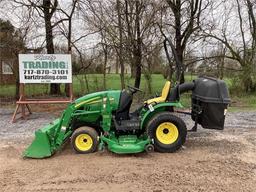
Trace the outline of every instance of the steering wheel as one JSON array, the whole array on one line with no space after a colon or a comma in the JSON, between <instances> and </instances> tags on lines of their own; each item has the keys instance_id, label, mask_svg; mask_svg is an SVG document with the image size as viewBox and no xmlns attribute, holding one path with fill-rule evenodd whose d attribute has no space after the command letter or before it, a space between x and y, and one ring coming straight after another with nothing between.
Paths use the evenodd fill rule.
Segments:
<instances>
[{"instance_id":1,"label":"steering wheel","mask_svg":"<svg viewBox=\"0 0 256 192\"><path fill-rule=\"evenodd\" d=\"M137 92L137 91L142 92L143 92L141 89L128 85L127 86L131 92L133 94Z\"/></svg>"}]
</instances>

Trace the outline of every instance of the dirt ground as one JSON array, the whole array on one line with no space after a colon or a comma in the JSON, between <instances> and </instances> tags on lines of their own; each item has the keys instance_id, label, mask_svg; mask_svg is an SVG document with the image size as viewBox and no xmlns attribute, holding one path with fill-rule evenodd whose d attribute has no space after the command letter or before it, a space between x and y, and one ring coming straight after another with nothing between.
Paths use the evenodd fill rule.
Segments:
<instances>
[{"instance_id":1,"label":"dirt ground","mask_svg":"<svg viewBox=\"0 0 256 192\"><path fill-rule=\"evenodd\" d=\"M20 121L14 124L9 123L11 116L12 110L0 109L0 191L88 191L92 192L111 191L143 191L147 192L184 191L256 191L256 112L236 112L227 114L225 131L217 131L207 130L200 128L197 133L189 133L185 144L182 149L175 153L168 154L156 153L156 152L148 154L144 153L133 155L117 155L107 151L99 152L87 155L82 155L74 154L68 143L62 151L50 158L41 160L27 159L22 159L22 152L25 148L32 140L34 136L34 130L53 119L48 113L37 113L32 115L29 121ZM192 124L188 117L183 117L190 128Z\"/></svg>"}]
</instances>

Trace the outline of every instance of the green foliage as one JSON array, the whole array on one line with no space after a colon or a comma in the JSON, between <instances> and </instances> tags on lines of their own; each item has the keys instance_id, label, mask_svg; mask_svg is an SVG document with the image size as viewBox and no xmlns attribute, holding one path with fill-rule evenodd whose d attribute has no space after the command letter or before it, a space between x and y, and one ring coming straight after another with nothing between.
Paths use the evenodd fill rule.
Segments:
<instances>
[{"instance_id":1,"label":"green foliage","mask_svg":"<svg viewBox=\"0 0 256 192\"><path fill-rule=\"evenodd\" d=\"M5 21L5 20L0 19L0 32L12 34L14 31L14 27L9 20Z\"/></svg>"},{"instance_id":2,"label":"green foliage","mask_svg":"<svg viewBox=\"0 0 256 192\"><path fill-rule=\"evenodd\" d=\"M150 94L152 93L152 78L150 73L149 72L145 72L144 75L146 81L147 89L147 93Z\"/></svg>"},{"instance_id":3,"label":"green foliage","mask_svg":"<svg viewBox=\"0 0 256 192\"><path fill-rule=\"evenodd\" d=\"M240 91L243 90L242 87L241 83L242 84L240 77L235 75L236 76L231 77L233 78L225 79L225 80L229 88L229 91L231 95L242 95L240 94L244 91Z\"/></svg>"},{"instance_id":4,"label":"green foliage","mask_svg":"<svg viewBox=\"0 0 256 192\"><path fill-rule=\"evenodd\" d=\"M23 40L22 40L20 31L13 26L9 20L5 21L5 20L0 19L0 48L4 48L4 49L0 51L5 54L0 55L3 57L4 55L6 58L6 54L12 55L10 54L14 51L18 51L24 48L25 46Z\"/></svg>"},{"instance_id":5,"label":"green foliage","mask_svg":"<svg viewBox=\"0 0 256 192\"><path fill-rule=\"evenodd\" d=\"M255 92L256 90L256 76L254 72L246 73L241 72L239 73L233 73L233 75L229 78L224 78L229 88L230 94L236 96L241 96L250 94Z\"/></svg>"}]
</instances>

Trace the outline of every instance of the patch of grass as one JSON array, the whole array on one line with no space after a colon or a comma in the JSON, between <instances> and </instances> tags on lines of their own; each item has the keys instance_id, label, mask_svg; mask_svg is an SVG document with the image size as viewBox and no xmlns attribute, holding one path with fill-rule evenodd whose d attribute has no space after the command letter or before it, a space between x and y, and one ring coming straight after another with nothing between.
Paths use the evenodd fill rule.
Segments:
<instances>
[{"instance_id":1,"label":"patch of grass","mask_svg":"<svg viewBox=\"0 0 256 192\"><path fill-rule=\"evenodd\" d=\"M15 96L15 85L0 85L0 96L3 97L10 97Z\"/></svg>"},{"instance_id":2,"label":"patch of grass","mask_svg":"<svg viewBox=\"0 0 256 192\"><path fill-rule=\"evenodd\" d=\"M85 90L83 94L81 91L81 84L79 80L84 78L83 75L73 76L73 90L75 95L81 95L97 91L103 90L103 75L101 74L89 74L87 75L89 91L85 89L87 88L84 84ZM46 95L48 94L50 89L50 85L48 84L27 84L26 86L25 84L26 95L30 96L37 95ZM118 74L107 74L106 77L106 85L108 90L118 90L121 88L120 75ZM158 92L160 92L165 82L165 80L162 75L158 74L153 74L152 77L152 91L153 93ZM0 96L3 97L11 97L15 96L15 85L0 85ZM134 82L134 79L129 77L131 76L126 74L125 79L125 84L133 86ZM146 81L143 74L142 74L141 79L141 89L146 92L147 88ZM61 87L62 92L64 92L64 84L62 84ZM86 81L82 81L83 85Z\"/></svg>"},{"instance_id":3,"label":"patch of grass","mask_svg":"<svg viewBox=\"0 0 256 192\"><path fill-rule=\"evenodd\" d=\"M78 79L84 79L84 74L82 75L73 76L73 90L75 95L81 95L92 92L103 90L103 75L101 74L87 74L88 84L89 90L90 91L86 90L86 86L84 85L85 89L84 94L81 90L81 83ZM26 87L26 95L41 95L46 94L49 92L50 88L49 84L27 84ZM106 77L106 85L108 90L116 90L121 88L120 75L118 74L107 74ZM159 92L161 92L162 88L163 87L166 80L164 79L163 75L159 74L152 74L152 93ZM10 97L15 95L15 85L0 85L0 96L8 96ZM147 82L143 74L141 77L141 84L140 88L145 92L147 92ZM134 79L130 77L131 76L127 74L126 76L125 74L125 84L133 86L134 82ZM193 75L186 75L185 77L186 81L192 81L192 80L197 77ZM62 92L64 92L64 84L62 84L61 87ZM85 83L85 81L84 80L81 82Z\"/></svg>"},{"instance_id":4,"label":"patch of grass","mask_svg":"<svg viewBox=\"0 0 256 192\"><path fill-rule=\"evenodd\" d=\"M254 107L232 107L232 106L228 108L228 112L238 112L245 111L243 112L250 111L256 111L256 108Z\"/></svg>"},{"instance_id":5,"label":"patch of grass","mask_svg":"<svg viewBox=\"0 0 256 192\"><path fill-rule=\"evenodd\" d=\"M73 87L74 95L77 97L93 92L103 90L103 74L87 74L88 84L89 90L87 90L84 81L79 82L79 79L83 79L84 77L83 75L73 76ZM150 97L151 96L155 96L155 92L156 93L160 94L166 80L164 79L163 75L159 74L152 74L152 92L150 95L148 92L147 82L143 74L141 77L141 84L140 88L145 92L143 94L139 94L140 101ZM252 95L232 96L231 110L256 109L256 94L250 94ZM26 95L31 96L44 96L48 95L50 88L50 84L27 84L26 87ZM119 90L121 87L120 78L120 74L106 74L106 85L108 90ZM15 97L15 85L0 85L0 97ZM186 107L190 107L191 103L191 93L186 93L181 96L181 103ZM134 79L127 74L125 77L125 85L134 85ZM186 82L193 81L191 80L196 79L197 76L190 74L186 74L185 77ZM232 80L229 78L223 78L229 87L232 86ZM62 92L64 92L64 84L62 84L61 87Z\"/></svg>"},{"instance_id":6,"label":"patch of grass","mask_svg":"<svg viewBox=\"0 0 256 192\"><path fill-rule=\"evenodd\" d=\"M232 96L231 99L231 103L228 110L232 112L239 111L255 111L256 109L256 94L249 94L247 95L243 94L239 96Z\"/></svg>"},{"instance_id":7,"label":"patch of grass","mask_svg":"<svg viewBox=\"0 0 256 192\"><path fill-rule=\"evenodd\" d=\"M187 108L191 107L191 93L185 93L181 95L180 101L185 108Z\"/></svg>"}]
</instances>

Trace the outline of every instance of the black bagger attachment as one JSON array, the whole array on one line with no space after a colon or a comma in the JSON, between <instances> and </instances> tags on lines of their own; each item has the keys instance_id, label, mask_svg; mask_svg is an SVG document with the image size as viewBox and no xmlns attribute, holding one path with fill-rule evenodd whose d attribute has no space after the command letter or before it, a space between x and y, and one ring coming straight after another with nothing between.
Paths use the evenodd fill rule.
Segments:
<instances>
[{"instance_id":1,"label":"black bagger attachment","mask_svg":"<svg viewBox=\"0 0 256 192\"><path fill-rule=\"evenodd\" d=\"M203 128L212 129L216 129L220 130L224 129L224 124L225 116L227 109L228 105L230 102L229 94L228 93L228 89L224 81L209 77L200 77L191 83L186 83L175 86L170 92L168 99L169 102L179 101L181 94L188 91L192 91L191 102L192 100L192 105L191 118L195 121L195 125L191 131L196 131L198 122Z\"/></svg>"},{"instance_id":2,"label":"black bagger attachment","mask_svg":"<svg viewBox=\"0 0 256 192\"><path fill-rule=\"evenodd\" d=\"M224 81L218 79L207 77L201 77L193 81L195 85L192 94L192 109L191 118L195 121L195 125L194 129L196 129L197 122L204 128L208 129L212 129L223 130L224 126L225 117L228 105L231 101L229 97L228 89Z\"/></svg>"}]
</instances>

